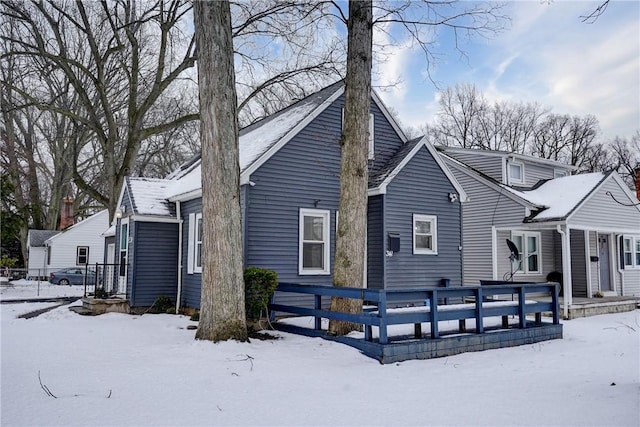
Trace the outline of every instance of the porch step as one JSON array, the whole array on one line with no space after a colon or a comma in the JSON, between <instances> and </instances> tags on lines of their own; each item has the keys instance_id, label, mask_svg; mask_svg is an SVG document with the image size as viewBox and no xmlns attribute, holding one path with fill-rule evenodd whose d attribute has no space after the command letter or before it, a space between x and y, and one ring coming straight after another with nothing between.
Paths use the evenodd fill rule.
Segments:
<instances>
[{"instance_id":1,"label":"porch step","mask_svg":"<svg viewBox=\"0 0 640 427\"><path fill-rule=\"evenodd\" d=\"M83 306L71 306L73 307L69 307L69 310L78 314L88 316L94 316L98 314L94 312L90 309Z\"/></svg>"},{"instance_id":2,"label":"porch step","mask_svg":"<svg viewBox=\"0 0 640 427\"><path fill-rule=\"evenodd\" d=\"M82 298L82 307L76 307L84 312L78 314L93 315L98 315L111 312L122 313L128 314L131 311L127 300L119 298L107 298L103 299L93 298Z\"/></svg>"}]
</instances>

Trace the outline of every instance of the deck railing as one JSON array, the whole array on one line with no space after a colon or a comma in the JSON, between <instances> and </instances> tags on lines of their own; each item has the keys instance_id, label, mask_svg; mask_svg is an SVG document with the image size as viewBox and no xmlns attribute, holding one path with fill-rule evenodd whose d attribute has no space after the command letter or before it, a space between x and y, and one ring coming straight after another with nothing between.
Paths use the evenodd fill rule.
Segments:
<instances>
[{"instance_id":1,"label":"deck railing","mask_svg":"<svg viewBox=\"0 0 640 427\"><path fill-rule=\"evenodd\" d=\"M460 331L466 332L466 319L475 319L475 333L482 334L485 330L485 319L491 317L503 317L502 328L512 327L504 320L509 316L518 316L517 328L524 329L528 327L526 314L535 314L535 324L542 324L542 313L550 313L553 324L559 324L558 285L554 283L525 283L484 286L461 286L399 290L384 290L362 289L280 283L276 292L313 295L313 308L281 303L274 303L269 306L272 311L315 317L314 330L321 330L323 318L340 320L364 325L365 340L373 341L372 327L378 328L378 343L385 344L389 343L388 327L392 325L414 324L416 338L422 338L421 323L430 323L430 339L440 337L439 323L445 321L458 320ZM356 314L331 311L323 308L322 301L322 297L339 297L363 300L364 306L362 313ZM527 300L527 295L533 294L551 296L551 302ZM417 305L408 310L396 309L392 307L407 301L415 301ZM460 304L445 304L445 302L460 301Z\"/></svg>"}]
</instances>

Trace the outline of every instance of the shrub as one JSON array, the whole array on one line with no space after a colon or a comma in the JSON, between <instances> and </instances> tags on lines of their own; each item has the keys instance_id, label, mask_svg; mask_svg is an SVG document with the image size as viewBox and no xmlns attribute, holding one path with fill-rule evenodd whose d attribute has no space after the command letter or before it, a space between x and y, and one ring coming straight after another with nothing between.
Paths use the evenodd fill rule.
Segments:
<instances>
[{"instance_id":1,"label":"shrub","mask_svg":"<svg viewBox=\"0 0 640 427\"><path fill-rule=\"evenodd\" d=\"M272 270L256 267L249 267L244 270L245 292L245 307L247 320L252 321L259 320L263 309L266 311L268 305L274 293L278 283L277 273Z\"/></svg>"},{"instance_id":2,"label":"shrub","mask_svg":"<svg viewBox=\"0 0 640 427\"><path fill-rule=\"evenodd\" d=\"M5 268L15 268L18 262L18 258L11 258L5 254L0 259L0 267Z\"/></svg>"},{"instance_id":3,"label":"shrub","mask_svg":"<svg viewBox=\"0 0 640 427\"><path fill-rule=\"evenodd\" d=\"M155 300L153 304L149 310L155 313L166 313L169 308L174 307L174 304L168 296L160 295Z\"/></svg>"},{"instance_id":4,"label":"shrub","mask_svg":"<svg viewBox=\"0 0 640 427\"><path fill-rule=\"evenodd\" d=\"M199 321L199 314L200 314L199 312L195 312L195 313L191 315L190 320L193 321L197 321L195 322Z\"/></svg>"}]
</instances>

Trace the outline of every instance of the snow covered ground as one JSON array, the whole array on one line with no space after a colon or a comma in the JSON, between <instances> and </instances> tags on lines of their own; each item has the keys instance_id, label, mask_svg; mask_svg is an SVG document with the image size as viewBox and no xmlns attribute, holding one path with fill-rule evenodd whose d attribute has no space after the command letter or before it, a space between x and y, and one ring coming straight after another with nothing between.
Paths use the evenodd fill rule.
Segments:
<instances>
[{"instance_id":1,"label":"snow covered ground","mask_svg":"<svg viewBox=\"0 0 640 427\"><path fill-rule=\"evenodd\" d=\"M640 311L573 320L564 323L564 339L530 345L436 359L382 365L346 345L278 332L279 340L217 343L195 341L189 317L165 314L136 316L112 313L96 317L81 317L62 306L32 319L17 319L18 315L47 306L42 303L1 304L1 426L156 426L237 425L301 426L305 425L362 426L428 425L553 426L640 426Z\"/></svg>"},{"instance_id":2,"label":"snow covered ground","mask_svg":"<svg viewBox=\"0 0 640 427\"><path fill-rule=\"evenodd\" d=\"M23 279L9 282L3 280L0 285L0 301L5 301L29 299L75 296L82 297L84 294L84 286L72 285L74 286L61 286L52 284L46 281L31 281Z\"/></svg>"}]
</instances>

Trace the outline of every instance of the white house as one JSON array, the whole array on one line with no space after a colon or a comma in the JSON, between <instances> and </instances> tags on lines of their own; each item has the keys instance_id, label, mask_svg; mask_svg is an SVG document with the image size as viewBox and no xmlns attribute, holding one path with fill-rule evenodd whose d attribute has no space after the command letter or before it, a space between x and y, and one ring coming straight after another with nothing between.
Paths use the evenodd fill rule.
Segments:
<instances>
[{"instance_id":1,"label":"white house","mask_svg":"<svg viewBox=\"0 0 640 427\"><path fill-rule=\"evenodd\" d=\"M103 234L109 227L109 217L108 210L103 210L70 227L47 239L44 243L46 250L46 267L49 272L69 267L89 265L104 262L104 238Z\"/></svg>"},{"instance_id":2,"label":"white house","mask_svg":"<svg viewBox=\"0 0 640 427\"><path fill-rule=\"evenodd\" d=\"M60 233L58 230L38 230L32 229L28 231L27 243L28 269L28 277L33 278L44 278L48 277L47 258L46 260L47 249L45 245L46 240Z\"/></svg>"}]
</instances>

